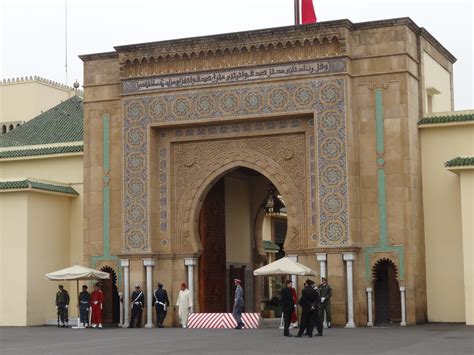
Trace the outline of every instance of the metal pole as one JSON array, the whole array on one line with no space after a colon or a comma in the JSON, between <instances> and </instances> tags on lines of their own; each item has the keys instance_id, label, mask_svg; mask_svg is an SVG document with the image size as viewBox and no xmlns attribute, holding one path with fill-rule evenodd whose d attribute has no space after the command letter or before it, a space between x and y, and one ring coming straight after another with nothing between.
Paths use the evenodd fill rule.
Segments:
<instances>
[{"instance_id":1,"label":"metal pole","mask_svg":"<svg viewBox=\"0 0 474 355\"><path fill-rule=\"evenodd\" d=\"M294 13L295 25L299 25L300 23L300 0L294 0Z\"/></svg>"},{"instance_id":2,"label":"metal pole","mask_svg":"<svg viewBox=\"0 0 474 355\"><path fill-rule=\"evenodd\" d=\"M67 19L67 0L65 0L65 71L66 83L64 84L68 85L68 76L67 53L68 49L67 36L67 26L68 28Z\"/></svg>"}]
</instances>

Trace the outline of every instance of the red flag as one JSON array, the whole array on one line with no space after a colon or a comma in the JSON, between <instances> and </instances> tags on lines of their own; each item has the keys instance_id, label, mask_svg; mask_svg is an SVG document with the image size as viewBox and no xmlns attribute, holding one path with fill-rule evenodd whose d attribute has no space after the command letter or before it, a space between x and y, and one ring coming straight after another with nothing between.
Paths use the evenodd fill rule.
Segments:
<instances>
[{"instance_id":1,"label":"red flag","mask_svg":"<svg viewBox=\"0 0 474 355\"><path fill-rule=\"evenodd\" d=\"M317 22L317 18L315 12L312 0L302 0L302 24L316 23Z\"/></svg>"}]
</instances>

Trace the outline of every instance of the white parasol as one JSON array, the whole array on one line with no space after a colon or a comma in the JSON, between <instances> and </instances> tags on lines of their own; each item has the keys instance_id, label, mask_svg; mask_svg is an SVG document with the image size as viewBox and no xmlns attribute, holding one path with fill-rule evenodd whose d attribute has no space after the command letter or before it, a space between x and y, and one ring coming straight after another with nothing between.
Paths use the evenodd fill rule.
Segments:
<instances>
[{"instance_id":1,"label":"white parasol","mask_svg":"<svg viewBox=\"0 0 474 355\"><path fill-rule=\"evenodd\" d=\"M109 279L110 277L109 273L81 266L82 265L76 265L71 267L52 272L44 275L47 279L52 281L75 280L77 281L77 297L78 319L78 323L77 328L80 328L79 309L79 280L88 280L105 279Z\"/></svg>"},{"instance_id":2,"label":"white parasol","mask_svg":"<svg viewBox=\"0 0 474 355\"><path fill-rule=\"evenodd\" d=\"M316 271L302 264L292 260L287 257L282 258L277 260L258 269L254 270L253 274L256 276L288 275L309 276L317 276ZM282 314L280 325L279 329L283 329L283 316Z\"/></svg>"},{"instance_id":3,"label":"white parasol","mask_svg":"<svg viewBox=\"0 0 474 355\"><path fill-rule=\"evenodd\" d=\"M286 275L311 276L317 276L316 271L302 264L292 260L287 257L282 258L264 266L258 269L254 270L253 274L256 276Z\"/></svg>"}]
</instances>

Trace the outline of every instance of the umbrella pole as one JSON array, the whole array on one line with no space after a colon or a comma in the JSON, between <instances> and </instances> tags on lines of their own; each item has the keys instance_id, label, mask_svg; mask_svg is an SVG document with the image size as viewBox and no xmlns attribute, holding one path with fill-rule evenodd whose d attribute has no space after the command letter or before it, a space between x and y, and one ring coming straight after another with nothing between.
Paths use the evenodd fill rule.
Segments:
<instances>
[{"instance_id":1,"label":"umbrella pole","mask_svg":"<svg viewBox=\"0 0 474 355\"><path fill-rule=\"evenodd\" d=\"M79 281L80 280L76 279L77 293L77 325L78 329L80 326L80 315L79 298Z\"/></svg>"}]
</instances>

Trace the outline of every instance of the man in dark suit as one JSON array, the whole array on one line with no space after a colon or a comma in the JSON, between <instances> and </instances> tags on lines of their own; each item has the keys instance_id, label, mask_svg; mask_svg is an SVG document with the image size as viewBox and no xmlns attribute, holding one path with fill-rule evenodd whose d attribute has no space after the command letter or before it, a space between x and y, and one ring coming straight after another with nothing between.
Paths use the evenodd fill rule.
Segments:
<instances>
[{"instance_id":1,"label":"man in dark suit","mask_svg":"<svg viewBox=\"0 0 474 355\"><path fill-rule=\"evenodd\" d=\"M311 331L315 325L317 329L317 333L316 336L322 336L323 334L323 326L322 321L320 318L320 311L319 307L321 307L320 303L321 301L321 296L317 287L313 281L311 287L314 289L315 293L315 303L313 307L314 308L311 313L312 324Z\"/></svg>"},{"instance_id":2,"label":"man in dark suit","mask_svg":"<svg viewBox=\"0 0 474 355\"><path fill-rule=\"evenodd\" d=\"M299 303L302 309L301 321L300 326L297 337L301 338L306 329L308 337L312 337L313 329L312 319L313 313L317 308L317 300L318 296L316 292L312 286L312 281L308 279L305 283Z\"/></svg>"},{"instance_id":3,"label":"man in dark suit","mask_svg":"<svg viewBox=\"0 0 474 355\"><path fill-rule=\"evenodd\" d=\"M280 299L281 299L282 310L284 319L284 336L291 337L294 336L289 333L289 328L291 320L291 316L295 306L293 299L292 290L292 281L287 279L285 287L281 291Z\"/></svg>"}]
</instances>

